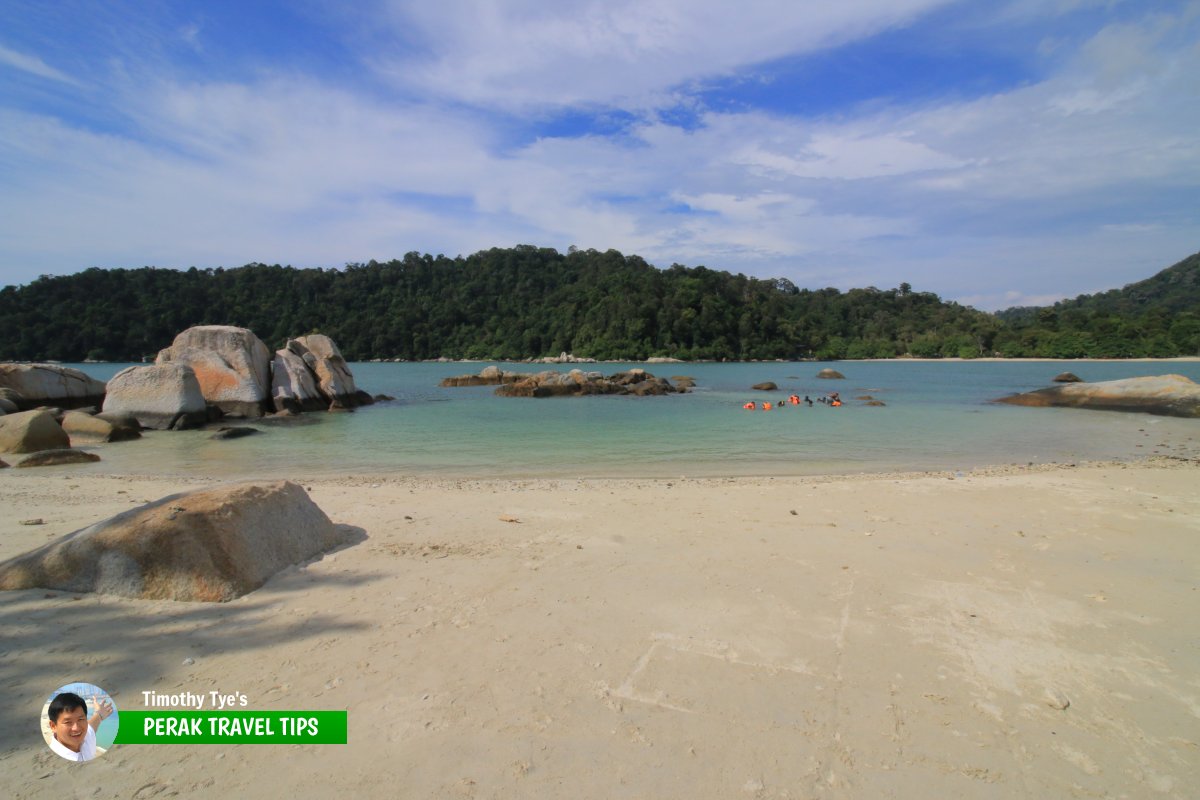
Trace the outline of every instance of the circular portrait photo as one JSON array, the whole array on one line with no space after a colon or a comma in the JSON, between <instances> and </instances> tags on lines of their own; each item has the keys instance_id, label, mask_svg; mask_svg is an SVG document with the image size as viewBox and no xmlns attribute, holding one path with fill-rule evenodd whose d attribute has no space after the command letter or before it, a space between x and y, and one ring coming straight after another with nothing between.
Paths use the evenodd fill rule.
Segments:
<instances>
[{"instance_id":1,"label":"circular portrait photo","mask_svg":"<svg viewBox=\"0 0 1200 800\"><path fill-rule=\"evenodd\" d=\"M116 737L119 725L118 713L108 694L101 688L92 684L79 682L62 686L50 695L43 706L41 716L41 729L47 745L54 753L67 760L87 762L106 752Z\"/></svg>"}]
</instances>

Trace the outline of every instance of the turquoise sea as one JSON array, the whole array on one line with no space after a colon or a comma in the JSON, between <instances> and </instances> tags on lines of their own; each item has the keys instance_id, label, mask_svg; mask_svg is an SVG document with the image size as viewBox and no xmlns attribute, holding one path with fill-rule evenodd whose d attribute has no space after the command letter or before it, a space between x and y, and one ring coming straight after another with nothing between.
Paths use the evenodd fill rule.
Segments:
<instances>
[{"instance_id":1,"label":"turquoise sea","mask_svg":"<svg viewBox=\"0 0 1200 800\"><path fill-rule=\"evenodd\" d=\"M693 393L663 397L496 398L492 387L438 388L445 376L477 372L489 363L352 363L358 387L398 398L348 414L308 414L297 424L258 424L264 434L236 440L213 442L205 431L148 432L141 441L99 446L103 461L86 467L88 471L240 477L314 477L352 475L473 478L809 475L891 471L963 469L993 465L1125 459L1154 454L1195 456L1200 447L1200 421L1113 412L1011 407L988 402L1003 395L1048 386L1057 373L1069 370L1090 381L1178 372L1200 383L1200 362L883 362L688 364L586 364L579 367L608 374L639 365L660 376L689 375L698 382ZM791 393L816 397L837 390L848 403L839 409L818 404L768 412L742 410L746 400L781 400ZM72 365L105 380L127 364ZM570 370L572 365L500 364L511 371ZM847 380L818 380L814 375L826 366L843 372ZM781 389L768 393L750 391L751 384L774 380ZM885 407L868 407L853 397L868 394L887 403Z\"/></svg>"}]
</instances>

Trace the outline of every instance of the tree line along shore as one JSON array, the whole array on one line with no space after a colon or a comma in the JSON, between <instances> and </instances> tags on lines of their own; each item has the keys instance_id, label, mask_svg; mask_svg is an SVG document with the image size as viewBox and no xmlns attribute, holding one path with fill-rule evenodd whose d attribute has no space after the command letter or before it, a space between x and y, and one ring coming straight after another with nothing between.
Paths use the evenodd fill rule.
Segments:
<instances>
[{"instance_id":1,"label":"tree line along shore","mask_svg":"<svg viewBox=\"0 0 1200 800\"><path fill-rule=\"evenodd\" d=\"M525 245L453 258L409 253L399 260L350 264L342 269L305 269L257 263L230 269L90 269L68 276L44 276L28 284L0 289L0 361L141 361L183 329L208 323L254 329L271 348L302 332L323 333L337 340L348 360L520 360L564 353L599 360L644 360L657 357L685 360L855 359L904 357L1163 358L1200 355L1200 253L1124 289L1062 301L1052 306L987 313L902 285L891 289L800 289L786 279L758 279L699 266L657 269L635 255L572 248L568 253Z\"/></svg>"}]
</instances>

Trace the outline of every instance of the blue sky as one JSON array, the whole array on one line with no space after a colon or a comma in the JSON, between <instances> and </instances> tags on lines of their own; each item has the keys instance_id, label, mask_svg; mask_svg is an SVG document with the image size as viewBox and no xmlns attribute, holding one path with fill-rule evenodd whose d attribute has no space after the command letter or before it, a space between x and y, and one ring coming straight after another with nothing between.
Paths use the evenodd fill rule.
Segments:
<instances>
[{"instance_id":1,"label":"blue sky","mask_svg":"<svg viewBox=\"0 0 1200 800\"><path fill-rule=\"evenodd\" d=\"M513 244L622 250L664 267L677 263L787 279L807 288L911 285L985 309L1050 301L1138 281L1200 249L1200 2L1127 0L843 0L833 3L804 0L562 0L554 4L529 0L207 2L96 2L0 0L0 285L99 266L235 266L254 261L328 267L418 251L454 255Z\"/></svg>"}]
</instances>

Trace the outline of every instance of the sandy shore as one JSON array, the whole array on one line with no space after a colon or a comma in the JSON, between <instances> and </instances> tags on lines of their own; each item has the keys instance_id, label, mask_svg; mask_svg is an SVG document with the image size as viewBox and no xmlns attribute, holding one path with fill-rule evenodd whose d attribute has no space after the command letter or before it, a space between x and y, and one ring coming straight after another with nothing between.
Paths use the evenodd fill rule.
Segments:
<instances>
[{"instance_id":1,"label":"sandy shore","mask_svg":"<svg viewBox=\"0 0 1200 800\"><path fill-rule=\"evenodd\" d=\"M306 797L386 792L396 797L825 798L1195 797L1200 770L1200 465L1167 460L1131 465L828 479L429 482L372 478L303 482L332 520L364 528L366 541L275 577L261 590L224 605L149 602L38 591L0 594L0 783L8 797ZM120 709L140 709L143 690L244 692L254 709L349 709L349 746L119 746L88 765L68 765L44 748L36 717L48 692L74 679L108 688ZM37 474L0 473L0 560L140 503L217 481L74 476L57 468Z\"/></svg>"}]
</instances>

